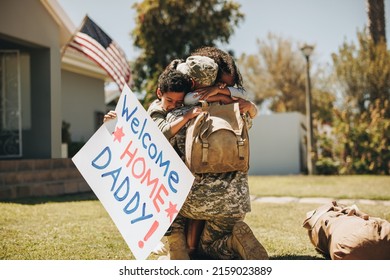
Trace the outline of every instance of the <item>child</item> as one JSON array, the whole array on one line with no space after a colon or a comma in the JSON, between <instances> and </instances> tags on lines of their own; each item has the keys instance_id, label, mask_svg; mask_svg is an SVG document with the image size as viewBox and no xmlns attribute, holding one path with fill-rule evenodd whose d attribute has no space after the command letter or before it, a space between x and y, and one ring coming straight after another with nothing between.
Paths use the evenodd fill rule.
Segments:
<instances>
[{"instance_id":1,"label":"child","mask_svg":"<svg viewBox=\"0 0 390 280\"><path fill-rule=\"evenodd\" d=\"M169 111L182 106L185 94L191 90L192 82L188 75L182 73L169 67L159 76L158 87L156 93L158 99L152 102L147 111L168 140L174 136L189 120L201 113L201 107L194 107L181 116L176 119L172 122L167 122L166 117ZM109 111L104 117L103 121L105 122L108 120L116 118L116 114L115 111Z\"/></svg>"},{"instance_id":2,"label":"child","mask_svg":"<svg viewBox=\"0 0 390 280\"><path fill-rule=\"evenodd\" d=\"M166 119L167 114L174 109L182 106L185 94L191 90L191 79L186 75L176 70L171 69L168 67L160 76L158 82L159 86L156 92L158 99L152 102L147 111L168 140L174 136L188 121L201 113L201 107L194 107L172 122L167 122Z\"/></svg>"}]
</instances>

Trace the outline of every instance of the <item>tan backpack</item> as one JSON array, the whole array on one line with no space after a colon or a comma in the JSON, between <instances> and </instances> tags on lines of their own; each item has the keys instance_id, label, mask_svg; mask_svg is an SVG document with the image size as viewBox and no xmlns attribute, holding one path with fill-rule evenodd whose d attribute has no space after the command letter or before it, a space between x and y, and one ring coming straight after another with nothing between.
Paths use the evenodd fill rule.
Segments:
<instances>
[{"instance_id":1,"label":"tan backpack","mask_svg":"<svg viewBox=\"0 0 390 280\"><path fill-rule=\"evenodd\" d=\"M235 171L247 171L249 168L249 147L248 130L239 110L239 104L235 103L224 105L217 103L212 103L202 102L203 113L199 115L191 121L187 129L185 146L186 164L193 173L221 173Z\"/></svg>"},{"instance_id":2,"label":"tan backpack","mask_svg":"<svg viewBox=\"0 0 390 280\"><path fill-rule=\"evenodd\" d=\"M312 243L317 251L326 257L335 260L390 260L390 223L383 219L372 217L360 211L356 205L349 206L341 205L335 202L323 205L314 210L307 213L307 217L302 226L307 229L311 243Z\"/></svg>"}]
</instances>

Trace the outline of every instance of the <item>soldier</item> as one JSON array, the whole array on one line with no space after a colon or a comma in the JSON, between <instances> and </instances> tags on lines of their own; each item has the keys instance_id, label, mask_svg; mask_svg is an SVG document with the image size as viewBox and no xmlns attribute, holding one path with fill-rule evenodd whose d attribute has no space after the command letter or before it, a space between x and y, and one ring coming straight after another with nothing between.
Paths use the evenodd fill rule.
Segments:
<instances>
[{"instance_id":1,"label":"soldier","mask_svg":"<svg viewBox=\"0 0 390 280\"><path fill-rule=\"evenodd\" d=\"M192 188L179 214L171 226L172 230L171 234L168 238L170 249L170 259L190 259L185 230L188 219L201 220L205 221L198 247L198 253L207 258L220 259L268 259L268 253L256 238L247 224L243 221L246 214L251 211L248 178L247 172L236 171L230 172L213 174L209 173L203 174L194 174L195 178ZM235 85L241 88L241 95L245 93L241 86L242 79L232 57L226 53L216 48L208 47L197 50L193 55L207 56L213 59L220 66L215 89L201 91L201 99L205 99L216 94L221 89L227 86L233 87ZM257 113L257 107L251 102L244 99L239 99L241 112L249 128L252 124L251 120ZM176 134L174 144L181 155L184 159L186 125ZM166 119L174 120L192 107L184 106L171 112Z\"/></svg>"}]
</instances>

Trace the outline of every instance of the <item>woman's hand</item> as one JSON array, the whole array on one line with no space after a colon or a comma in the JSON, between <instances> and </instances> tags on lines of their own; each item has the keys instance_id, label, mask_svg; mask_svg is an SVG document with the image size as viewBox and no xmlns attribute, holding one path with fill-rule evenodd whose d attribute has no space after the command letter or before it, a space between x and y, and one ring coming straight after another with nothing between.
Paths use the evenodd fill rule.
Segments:
<instances>
[{"instance_id":1,"label":"woman's hand","mask_svg":"<svg viewBox=\"0 0 390 280\"><path fill-rule=\"evenodd\" d=\"M239 98L238 101L239 105L240 113L243 114L248 112L249 116L253 119L257 114L258 113L258 109L256 105L253 102Z\"/></svg>"},{"instance_id":2,"label":"woman's hand","mask_svg":"<svg viewBox=\"0 0 390 280\"><path fill-rule=\"evenodd\" d=\"M217 86L209 86L211 87L206 87L197 89L196 92L195 96L200 96L199 100L206 100L206 102L209 98L218 94L223 94L229 96L230 96L230 91L226 88L221 88Z\"/></svg>"}]
</instances>

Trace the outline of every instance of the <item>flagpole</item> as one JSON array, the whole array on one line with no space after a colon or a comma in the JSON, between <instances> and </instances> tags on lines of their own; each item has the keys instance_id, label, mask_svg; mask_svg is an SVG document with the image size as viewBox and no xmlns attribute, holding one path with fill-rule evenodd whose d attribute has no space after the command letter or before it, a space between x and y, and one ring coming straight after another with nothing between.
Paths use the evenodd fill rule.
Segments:
<instances>
[{"instance_id":1,"label":"flagpole","mask_svg":"<svg viewBox=\"0 0 390 280\"><path fill-rule=\"evenodd\" d=\"M84 25L88 17L88 15L86 14L83 19L80 25L79 26L72 35L68 41L61 49L61 59L65 53L65 52L69 45L73 40L76 35L81 29Z\"/></svg>"}]
</instances>

